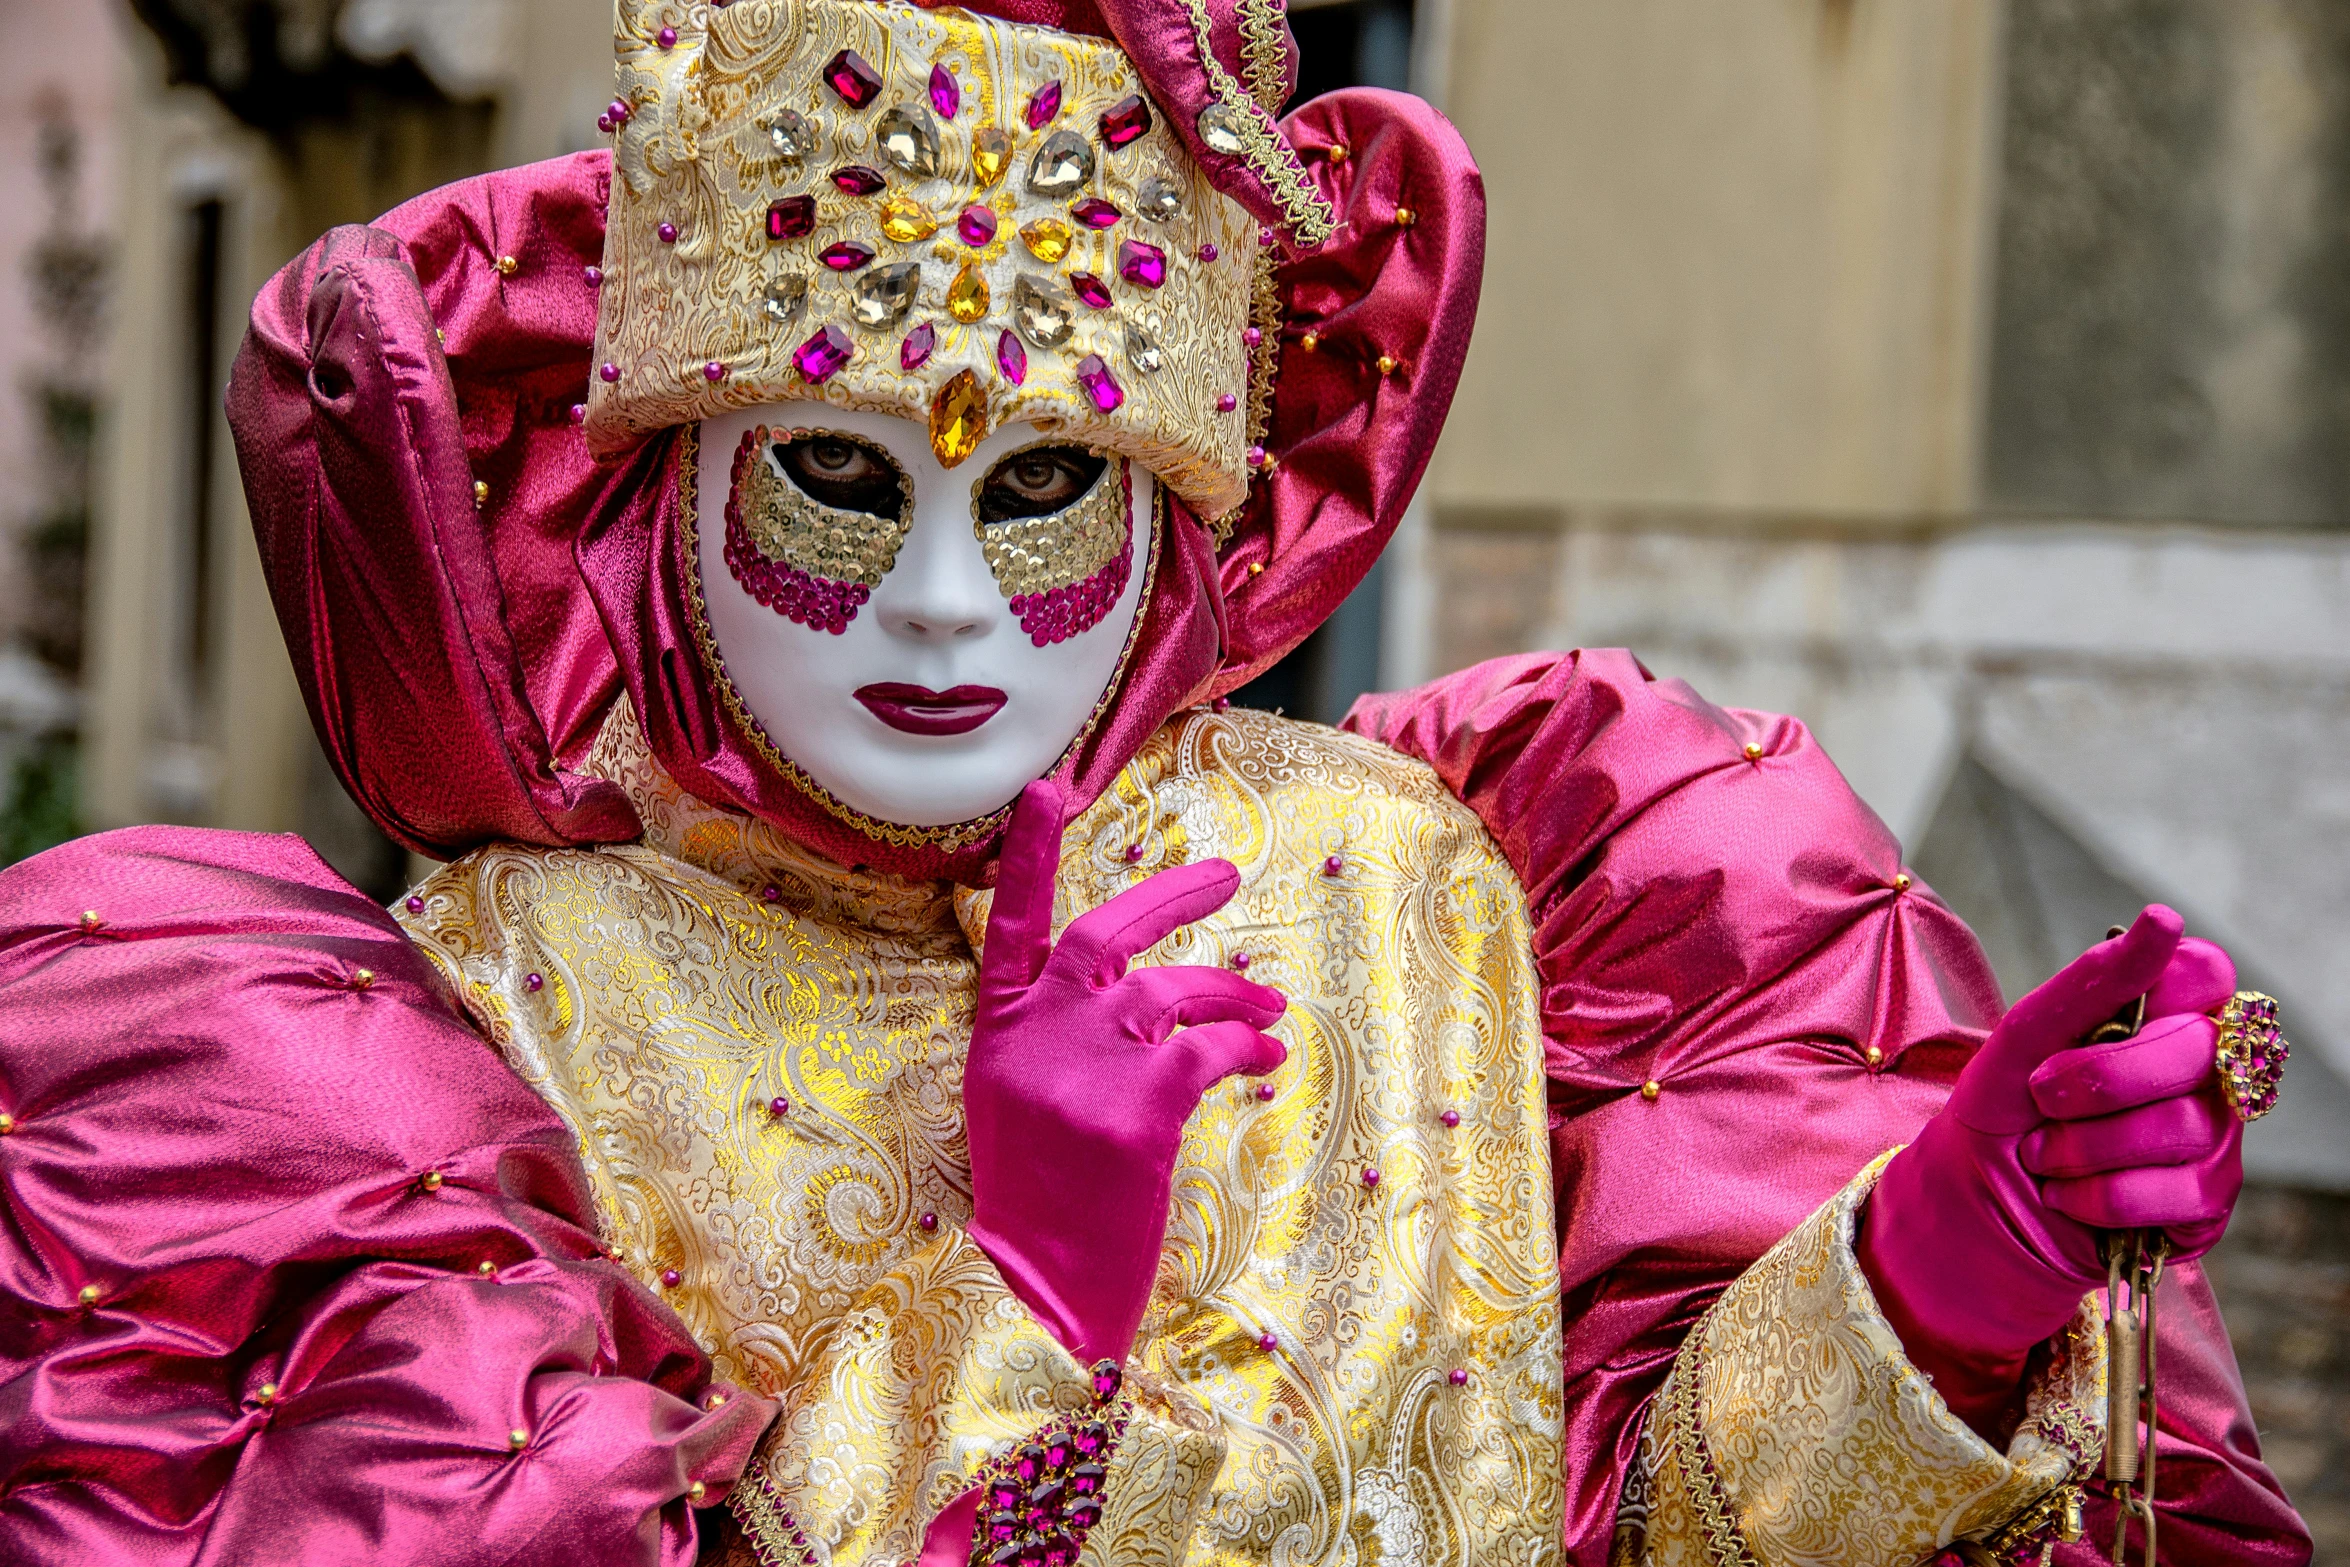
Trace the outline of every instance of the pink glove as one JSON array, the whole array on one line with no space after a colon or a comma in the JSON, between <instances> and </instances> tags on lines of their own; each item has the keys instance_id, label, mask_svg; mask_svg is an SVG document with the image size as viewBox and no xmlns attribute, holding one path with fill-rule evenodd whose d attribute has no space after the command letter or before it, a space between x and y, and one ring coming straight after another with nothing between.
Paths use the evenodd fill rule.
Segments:
<instances>
[{"instance_id":1,"label":"pink glove","mask_svg":"<svg viewBox=\"0 0 2350 1567\"><path fill-rule=\"evenodd\" d=\"M1955 1412L1988 1437L1998 1429L2022 1381L2027 1355L2071 1320L2083 1294L2107 1280L2097 1230L2161 1227L2177 1260L2201 1256L2222 1234L2241 1185L2241 1124L2220 1097L2216 1069L2216 1024L2208 1014L2235 992L2234 970L2224 951L2205 941L2182 941L2183 922L2172 910L2149 907L2126 934L2097 946L2014 1005L1963 1072L1947 1105L1887 1167L1865 1211L1858 1247L1860 1265L1909 1354ZM2149 996L2144 1028L2129 1041L2072 1049L2141 995Z\"/></svg>"},{"instance_id":2,"label":"pink glove","mask_svg":"<svg viewBox=\"0 0 2350 1567\"><path fill-rule=\"evenodd\" d=\"M975 1212L967 1233L994 1261L1012 1290L1080 1361L1125 1360L1161 1259L1181 1130L1208 1087L1234 1074L1268 1074L1286 1059L1285 1047L1261 1031L1284 1015L1282 995L1221 968L1126 968L1132 958L1180 928L1225 906L1240 885L1233 865L1217 859L1163 871L1071 923L1056 949L1049 939L1064 809L1059 786L1045 780L1027 787L1007 835L985 947L964 1090Z\"/></svg>"}]
</instances>

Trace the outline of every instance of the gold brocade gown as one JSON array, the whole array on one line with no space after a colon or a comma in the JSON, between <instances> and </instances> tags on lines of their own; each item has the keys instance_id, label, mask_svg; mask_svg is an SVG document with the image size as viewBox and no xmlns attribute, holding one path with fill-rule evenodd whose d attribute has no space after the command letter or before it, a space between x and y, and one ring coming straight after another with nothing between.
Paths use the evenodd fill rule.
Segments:
<instances>
[{"instance_id":1,"label":"gold brocade gown","mask_svg":"<svg viewBox=\"0 0 2350 1567\"><path fill-rule=\"evenodd\" d=\"M1154 948L1140 962L1236 964L1286 994L1288 1063L1271 1079L1214 1088L1187 1128L1160 1277L1128 1371L1135 1412L1110 1472L1105 1517L1084 1548L1087 1563L1531 1563L1556 1559L1561 1535L1561 1334L1536 982L1523 891L1481 826L1428 769L1372 742L1260 713L1179 714L1064 835L1058 924L1171 865L1222 856L1243 878L1233 903ZM912 1561L927 1522L989 1462L1085 1397L1083 1372L1015 1300L961 1228L971 1209L960 1092L988 894L842 870L751 819L692 799L656 766L624 702L585 767L627 789L647 828L642 842L596 851L489 847L432 877L405 922L512 1064L577 1132L608 1245L688 1322L724 1376L784 1406L735 1508L774 1562Z\"/></svg>"}]
</instances>

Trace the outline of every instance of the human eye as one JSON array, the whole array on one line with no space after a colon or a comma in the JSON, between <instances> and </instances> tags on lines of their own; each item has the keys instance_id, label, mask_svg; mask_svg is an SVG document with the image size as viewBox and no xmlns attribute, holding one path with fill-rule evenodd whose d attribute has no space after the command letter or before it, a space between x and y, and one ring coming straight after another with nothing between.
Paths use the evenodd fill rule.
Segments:
<instances>
[{"instance_id":1,"label":"human eye","mask_svg":"<svg viewBox=\"0 0 2350 1567\"><path fill-rule=\"evenodd\" d=\"M803 494L825 506L895 520L903 514L907 503L904 475L893 460L883 451L853 437L818 432L775 445L771 451L777 467Z\"/></svg>"},{"instance_id":2,"label":"human eye","mask_svg":"<svg viewBox=\"0 0 2350 1567\"><path fill-rule=\"evenodd\" d=\"M977 501L978 520L985 525L1044 516L1067 509L1092 490L1107 467L1107 459L1079 445L1032 447L1005 457L980 485Z\"/></svg>"}]
</instances>

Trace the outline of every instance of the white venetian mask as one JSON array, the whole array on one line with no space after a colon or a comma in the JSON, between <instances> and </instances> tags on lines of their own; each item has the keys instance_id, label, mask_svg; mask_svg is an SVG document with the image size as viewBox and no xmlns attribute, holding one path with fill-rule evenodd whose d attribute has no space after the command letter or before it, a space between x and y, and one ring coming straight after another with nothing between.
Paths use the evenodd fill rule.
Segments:
<instances>
[{"instance_id":1,"label":"white venetian mask","mask_svg":"<svg viewBox=\"0 0 2350 1567\"><path fill-rule=\"evenodd\" d=\"M952 471L940 465L925 427L897 417L795 401L731 413L702 424L697 491L699 560L711 631L743 703L779 750L844 805L880 821L915 827L943 827L988 816L1053 767L1088 724L1120 664L1152 562L1153 478L1139 467L1019 423L998 430Z\"/></svg>"}]
</instances>

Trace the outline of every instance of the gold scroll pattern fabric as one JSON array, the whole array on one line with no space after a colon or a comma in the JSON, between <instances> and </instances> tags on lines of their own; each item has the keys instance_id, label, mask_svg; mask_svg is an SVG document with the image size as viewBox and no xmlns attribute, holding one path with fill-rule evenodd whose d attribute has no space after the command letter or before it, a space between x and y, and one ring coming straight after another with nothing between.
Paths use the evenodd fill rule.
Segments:
<instances>
[{"instance_id":1,"label":"gold scroll pattern fabric","mask_svg":"<svg viewBox=\"0 0 2350 1567\"><path fill-rule=\"evenodd\" d=\"M1240 1082L1213 1090L1187 1129L1165 1260L1128 1379L1136 1407L1088 1563L1536 1564L1556 1561L1560 1537L1561 1352L1538 1013L1524 894L1474 818L1426 769L1366 740L1239 710L1179 715L1066 833L1056 917L1062 923L1167 866L1221 855L1242 872L1235 902L1144 955L1143 963L1229 962L1237 952L1292 1001L1271 1102ZM843 871L752 820L696 802L654 766L624 702L587 765L629 791L648 829L642 843L593 851L486 848L431 878L406 922L510 1061L578 1132L609 1244L684 1317L727 1376L784 1404L763 1456L766 1489L835 1567L911 1560L924 1522L984 1461L1082 1396L1079 1369L1008 1294L960 1230L971 1209L959 1093L987 895Z\"/></svg>"},{"instance_id":2,"label":"gold scroll pattern fabric","mask_svg":"<svg viewBox=\"0 0 2350 1567\"><path fill-rule=\"evenodd\" d=\"M2074 1323L2044 1351L2027 1394L2025 1418L2002 1455L1953 1415L1911 1363L1875 1302L1852 1249L1857 1217L1889 1154L1880 1158L1738 1279L1692 1331L1652 1409L1611 1554L1616 1567L1849 1567L1863 1563L1900 1567L1925 1561L1960 1539L1987 1540L2076 1475L2103 1446L2105 1345L2102 1324L2087 1299Z\"/></svg>"}]
</instances>

